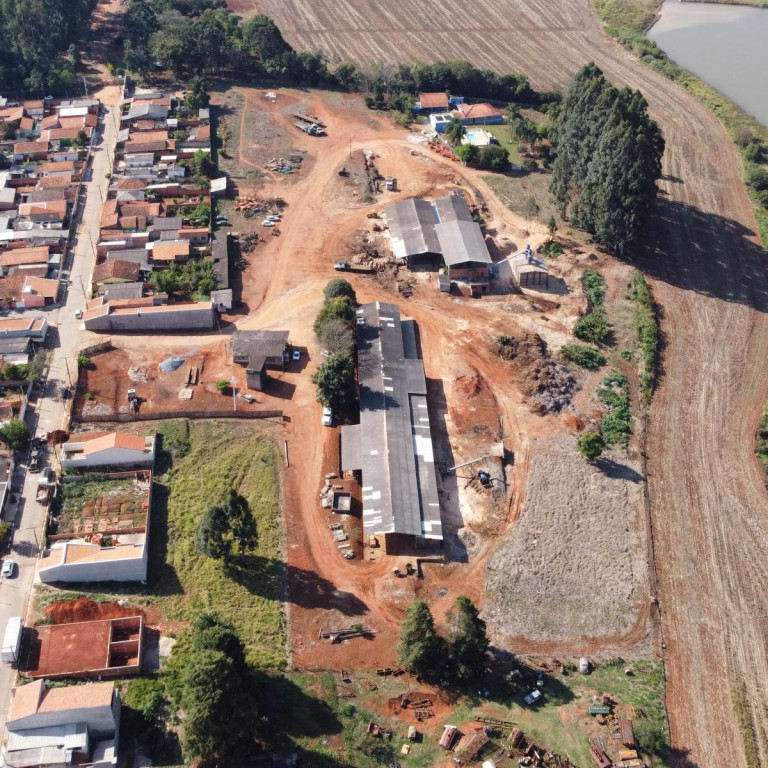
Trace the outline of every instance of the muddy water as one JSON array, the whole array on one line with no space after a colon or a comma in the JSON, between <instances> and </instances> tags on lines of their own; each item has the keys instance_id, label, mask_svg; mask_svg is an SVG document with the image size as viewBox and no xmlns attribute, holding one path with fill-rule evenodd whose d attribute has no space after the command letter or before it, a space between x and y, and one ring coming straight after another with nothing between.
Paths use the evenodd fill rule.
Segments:
<instances>
[{"instance_id":1,"label":"muddy water","mask_svg":"<svg viewBox=\"0 0 768 768\"><path fill-rule=\"evenodd\" d=\"M721 92L768 127L768 9L683 2L679 0L666 0L663 5L660 19L647 34L675 61Z\"/></svg>"}]
</instances>

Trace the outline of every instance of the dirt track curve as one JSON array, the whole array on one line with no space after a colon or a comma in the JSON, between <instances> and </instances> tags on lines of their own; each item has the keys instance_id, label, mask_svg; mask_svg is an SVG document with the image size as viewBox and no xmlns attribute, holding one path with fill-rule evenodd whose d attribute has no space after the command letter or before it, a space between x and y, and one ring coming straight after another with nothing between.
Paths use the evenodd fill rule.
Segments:
<instances>
[{"instance_id":1,"label":"dirt track curve","mask_svg":"<svg viewBox=\"0 0 768 768\"><path fill-rule=\"evenodd\" d=\"M763 764L768 763L768 656L765 639L768 633L768 505L760 474L752 458L752 443L758 412L768 393L763 357L768 337L765 256L754 240L755 223L740 179L738 158L722 127L712 115L675 85L643 67L603 34L588 0L476 0L470 15L463 0L400 0L386 4L369 0L235 0L231 6L239 11L258 10L273 17L293 45L326 51L334 59L398 61L434 58L470 58L478 65L528 74L536 86L562 85L581 64L594 59L614 82L641 88L664 131L668 147L653 243L641 259L664 311L663 329L667 339L661 382L652 410L648 436L649 476L667 664L670 723L679 763L718 767L726 754L734 767L748 765L733 705L733 690L746 689Z\"/></svg>"}]
</instances>

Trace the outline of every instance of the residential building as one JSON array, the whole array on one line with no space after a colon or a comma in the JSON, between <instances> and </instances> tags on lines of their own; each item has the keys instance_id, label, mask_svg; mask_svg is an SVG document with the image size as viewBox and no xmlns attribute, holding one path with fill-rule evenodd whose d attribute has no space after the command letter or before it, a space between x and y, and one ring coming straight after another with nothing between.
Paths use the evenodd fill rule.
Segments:
<instances>
[{"instance_id":1,"label":"residential building","mask_svg":"<svg viewBox=\"0 0 768 768\"><path fill-rule=\"evenodd\" d=\"M113 682L94 682L83 685L49 688L42 679L13 689L13 698L6 723L7 735L3 752L4 764L10 768L89 766L104 768L116 765L121 709L120 697Z\"/></svg>"},{"instance_id":2,"label":"residential building","mask_svg":"<svg viewBox=\"0 0 768 768\"><path fill-rule=\"evenodd\" d=\"M232 336L232 349L233 361L237 364L246 366L246 381L249 388L261 391L266 387L269 377L267 373L267 368L282 369L290 362L290 346L288 341L289 331L278 331L258 330L256 331L235 331Z\"/></svg>"},{"instance_id":3,"label":"residential building","mask_svg":"<svg viewBox=\"0 0 768 768\"><path fill-rule=\"evenodd\" d=\"M102 433L72 434L68 442L61 444L61 465L65 467L81 468L154 465L156 437L154 433L146 436L136 435L119 432Z\"/></svg>"}]
</instances>

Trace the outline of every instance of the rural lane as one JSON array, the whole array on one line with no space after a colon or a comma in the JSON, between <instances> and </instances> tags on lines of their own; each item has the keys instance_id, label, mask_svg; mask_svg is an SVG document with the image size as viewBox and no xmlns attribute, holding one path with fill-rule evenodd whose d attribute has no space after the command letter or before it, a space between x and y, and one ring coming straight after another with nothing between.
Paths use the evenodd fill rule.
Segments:
<instances>
[{"instance_id":1,"label":"rural lane","mask_svg":"<svg viewBox=\"0 0 768 768\"><path fill-rule=\"evenodd\" d=\"M677 764L716 768L727 753L729 765L747 768L745 736L739 724L738 699L748 702L760 761L768 764L768 649L768 596L764 589L768 568L768 496L753 455L754 432L768 389L764 354L768 340L765 252L758 246L755 221L740 175L740 161L717 118L676 85L646 68L602 32L589 0L476 0L469 15L464 0L403 0L387 4L363 0L231 0L231 7L241 12L256 9L273 17L291 44L328 53L331 61L352 59L362 63L464 58L499 71L527 73L536 87L562 86L582 64L594 60L615 83L642 89L667 141L656 221L648 245L638 262L649 276L660 307L665 341L660 382L651 411L647 437L648 473L668 685L667 700Z\"/></svg>"}]
</instances>

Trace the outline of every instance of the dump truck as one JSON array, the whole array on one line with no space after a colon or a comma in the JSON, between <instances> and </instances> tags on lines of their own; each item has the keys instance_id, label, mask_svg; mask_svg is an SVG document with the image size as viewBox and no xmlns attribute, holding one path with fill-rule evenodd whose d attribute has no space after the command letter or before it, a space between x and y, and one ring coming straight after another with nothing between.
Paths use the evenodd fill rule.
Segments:
<instances>
[{"instance_id":1,"label":"dump truck","mask_svg":"<svg viewBox=\"0 0 768 768\"><path fill-rule=\"evenodd\" d=\"M13 665L17 664L19 660L23 630L23 621L21 617L11 617L8 621L5 632L1 654L2 661Z\"/></svg>"},{"instance_id":2,"label":"dump truck","mask_svg":"<svg viewBox=\"0 0 768 768\"><path fill-rule=\"evenodd\" d=\"M37 486L36 501L43 505L48 504L54 497L56 489L56 476L52 469L48 468L44 468L42 475L38 480Z\"/></svg>"}]
</instances>

